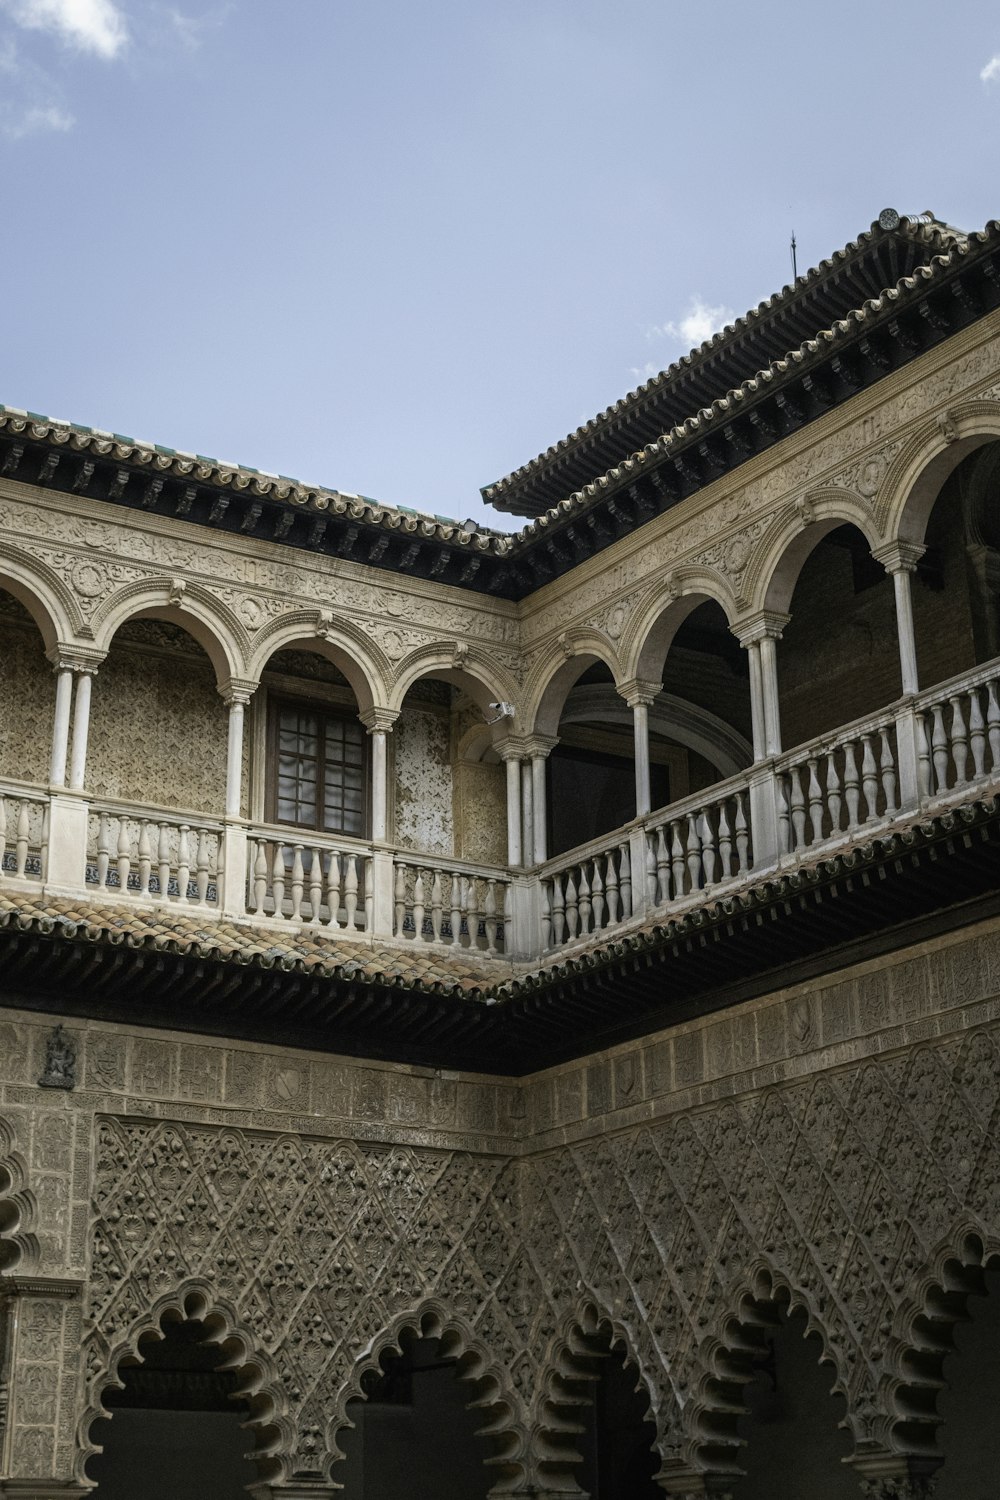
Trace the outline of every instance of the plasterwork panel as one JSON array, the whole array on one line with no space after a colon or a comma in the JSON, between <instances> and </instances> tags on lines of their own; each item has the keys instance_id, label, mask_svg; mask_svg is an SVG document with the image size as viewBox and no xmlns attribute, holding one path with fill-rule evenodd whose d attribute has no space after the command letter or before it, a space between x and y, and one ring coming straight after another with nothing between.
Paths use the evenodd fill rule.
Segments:
<instances>
[{"instance_id":1,"label":"plasterwork panel","mask_svg":"<svg viewBox=\"0 0 1000 1500\"><path fill-rule=\"evenodd\" d=\"M0 653L0 776L43 784L47 783L55 697L53 674L45 657L41 637L27 613L10 597L0 593L0 628L3 632L3 649Z\"/></svg>"},{"instance_id":2,"label":"plasterwork panel","mask_svg":"<svg viewBox=\"0 0 1000 1500\"><path fill-rule=\"evenodd\" d=\"M446 855L454 853L453 788L448 715L425 710L406 704L393 730L396 772L395 803L395 841L404 848L421 852Z\"/></svg>"}]
</instances>

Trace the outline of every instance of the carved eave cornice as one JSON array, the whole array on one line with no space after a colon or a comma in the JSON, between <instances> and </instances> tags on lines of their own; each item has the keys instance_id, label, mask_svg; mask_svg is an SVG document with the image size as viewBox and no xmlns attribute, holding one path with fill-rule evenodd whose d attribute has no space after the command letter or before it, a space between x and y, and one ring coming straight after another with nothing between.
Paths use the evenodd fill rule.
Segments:
<instances>
[{"instance_id":1,"label":"carved eave cornice","mask_svg":"<svg viewBox=\"0 0 1000 1500\"><path fill-rule=\"evenodd\" d=\"M1000 307L1000 224L992 220L983 231L951 242L951 247L805 341L564 499L512 537L383 506L362 497L303 487L286 480L0 407L0 476L69 495L77 495L386 571L511 600L524 598L779 443Z\"/></svg>"},{"instance_id":2,"label":"carved eave cornice","mask_svg":"<svg viewBox=\"0 0 1000 1500\"><path fill-rule=\"evenodd\" d=\"M917 270L725 394L530 522L514 539L508 558L523 593L540 586L753 459L1000 306L1000 223L992 221L982 230Z\"/></svg>"},{"instance_id":3,"label":"carved eave cornice","mask_svg":"<svg viewBox=\"0 0 1000 1500\"><path fill-rule=\"evenodd\" d=\"M580 946L577 952L515 975L503 964L477 981L441 973L421 978L413 947L393 955L331 944L325 957L256 942L251 932L240 951L226 951L205 922L196 934L162 941L132 930L123 911L96 907L70 916L45 907L44 898L7 895L0 904L0 950L5 1004L74 1020L89 1018L432 1066L519 1076L842 968L996 915L1000 886L1000 798L981 798L852 845L835 855L752 880L731 895L712 897L677 917L655 919L628 935Z\"/></svg>"}]
</instances>

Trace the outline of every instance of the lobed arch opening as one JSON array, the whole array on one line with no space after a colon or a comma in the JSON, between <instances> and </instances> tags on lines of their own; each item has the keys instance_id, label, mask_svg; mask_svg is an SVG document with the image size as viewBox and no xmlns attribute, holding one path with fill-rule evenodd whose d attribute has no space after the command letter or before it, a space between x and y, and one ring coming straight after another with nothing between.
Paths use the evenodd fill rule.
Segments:
<instances>
[{"instance_id":1,"label":"lobed arch opening","mask_svg":"<svg viewBox=\"0 0 1000 1500\"><path fill-rule=\"evenodd\" d=\"M692 1444L697 1466L732 1494L733 1500L797 1500L804 1493L822 1500L855 1500L859 1480L847 1463L853 1452L842 1379L823 1337L806 1308L785 1283L776 1283L764 1272L753 1291L747 1291L707 1357L711 1373L703 1380L692 1422Z\"/></svg>"},{"instance_id":2,"label":"lobed arch opening","mask_svg":"<svg viewBox=\"0 0 1000 1500\"><path fill-rule=\"evenodd\" d=\"M347 1500L363 1500L370 1495L406 1494L414 1500L483 1500L523 1491L522 1439L514 1422L514 1399L506 1392L501 1375L484 1350L468 1331L432 1306L415 1315L405 1316L356 1367L332 1425L334 1458L330 1477Z\"/></svg>"},{"instance_id":3,"label":"lobed arch opening","mask_svg":"<svg viewBox=\"0 0 1000 1500\"><path fill-rule=\"evenodd\" d=\"M26 1189L23 1162L14 1150L12 1133L4 1121L0 1118L0 1276L33 1268L37 1265L39 1250L37 1238L32 1228L37 1208L33 1195Z\"/></svg>"},{"instance_id":4,"label":"lobed arch opening","mask_svg":"<svg viewBox=\"0 0 1000 1500\"><path fill-rule=\"evenodd\" d=\"M656 1500L663 1493L656 1481L661 1468L657 1429L648 1388L623 1332L592 1303L577 1316L554 1348L536 1425L537 1469L540 1490L601 1500Z\"/></svg>"},{"instance_id":5,"label":"lobed arch opening","mask_svg":"<svg viewBox=\"0 0 1000 1500\"><path fill-rule=\"evenodd\" d=\"M964 1500L971 1495L988 1492L1000 1465L1000 1432L995 1419L1000 1396L1000 1245L985 1242L980 1233L971 1230L940 1256L907 1311L897 1320L903 1332L896 1342L887 1394L895 1415L888 1438L893 1451L903 1455L914 1474L934 1475L935 1500Z\"/></svg>"},{"instance_id":6,"label":"lobed arch opening","mask_svg":"<svg viewBox=\"0 0 1000 1500\"><path fill-rule=\"evenodd\" d=\"M279 1416L279 1387L264 1360L251 1353L247 1339L201 1289L194 1289L162 1306L138 1326L125 1347L119 1349L96 1383L94 1403L85 1417L81 1480L95 1486L101 1500L131 1500L140 1492L149 1500L169 1500L186 1491L194 1471L215 1500L242 1500L248 1485L273 1481L284 1473L280 1455L292 1436L288 1420Z\"/></svg>"}]
</instances>

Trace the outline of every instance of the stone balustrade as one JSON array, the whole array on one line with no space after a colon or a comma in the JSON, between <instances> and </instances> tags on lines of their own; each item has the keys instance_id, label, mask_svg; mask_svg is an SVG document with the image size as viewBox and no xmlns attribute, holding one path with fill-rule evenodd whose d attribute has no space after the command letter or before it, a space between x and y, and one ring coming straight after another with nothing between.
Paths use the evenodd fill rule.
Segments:
<instances>
[{"instance_id":1,"label":"stone balustrade","mask_svg":"<svg viewBox=\"0 0 1000 1500\"><path fill-rule=\"evenodd\" d=\"M11 782L0 783L0 885L7 889L47 887L57 894L171 905L284 928L305 926L352 939L475 951L486 958L527 961L592 943L655 916L688 909L712 893L728 891L766 872L814 857L993 782L1000 774L1000 660L993 661L776 757L762 758L746 771L528 870L497 868L356 839L110 801L95 802L81 793Z\"/></svg>"}]
</instances>

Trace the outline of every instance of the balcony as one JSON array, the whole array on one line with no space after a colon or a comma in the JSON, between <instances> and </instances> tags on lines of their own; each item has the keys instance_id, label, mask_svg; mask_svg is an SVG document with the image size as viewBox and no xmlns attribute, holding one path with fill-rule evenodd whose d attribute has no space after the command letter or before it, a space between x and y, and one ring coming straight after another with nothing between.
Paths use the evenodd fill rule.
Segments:
<instances>
[{"instance_id":1,"label":"balcony","mask_svg":"<svg viewBox=\"0 0 1000 1500\"><path fill-rule=\"evenodd\" d=\"M827 733L532 868L509 868L414 852L380 841L302 834L277 825L109 800L8 780L0 784L0 892L41 892L86 903L196 917L202 929L222 918L270 935L276 947L297 936L344 945L392 947L466 959L501 976L580 953L640 927L719 903L776 872L813 865L914 820L974 799L1000 781L1000 661L999 657L874 714Z\"/></svg>"}]
</instances>

